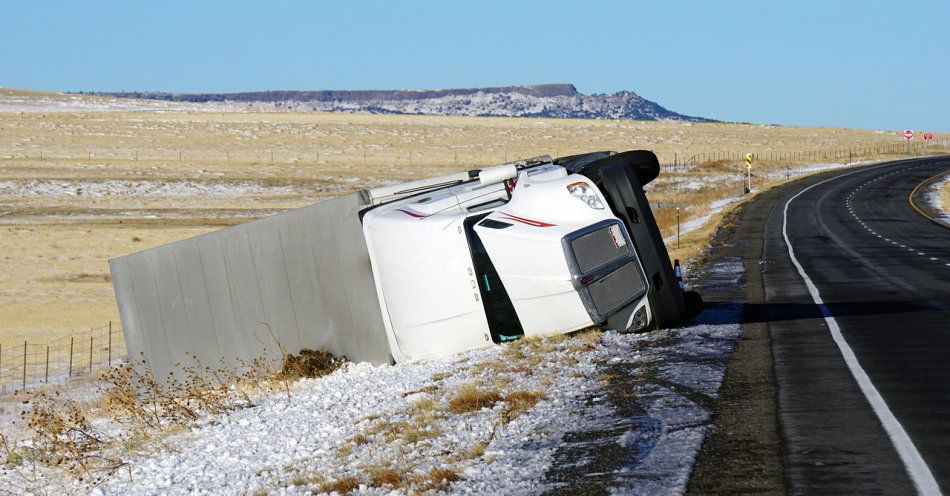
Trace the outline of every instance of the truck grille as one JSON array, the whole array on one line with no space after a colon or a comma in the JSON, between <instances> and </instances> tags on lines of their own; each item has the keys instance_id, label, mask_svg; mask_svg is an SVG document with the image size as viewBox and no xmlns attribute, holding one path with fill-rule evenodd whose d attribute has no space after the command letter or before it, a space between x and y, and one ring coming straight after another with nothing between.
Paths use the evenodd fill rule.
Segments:
<instances>
[{"instance_id":1,"label":"truck grille","mask_svg":"<svg viewBox=\"0 0 950 496\"><path fill-rule=\"evenodd\" d=\"M579 269L582 274L603 266L628 254L630 248L629 244L624 240L620 230L615 227L622 243L621 247L614 239L614 234L610 233L610 225L579 237L571 241L571 246Z\"/></svg>"},{"instance_id":2,"label":"truck grille","mask_svg":"<svg viewBox=\"0 0 950 496\"><path fill-rule=\"evenodd\" d=\"M615 310L645 290L646 286L635 263L630 262L613 271L604 277L588 286L590 296L593 301L597 311L601 315L605 315Z\"/></svg>"}]
</instances>

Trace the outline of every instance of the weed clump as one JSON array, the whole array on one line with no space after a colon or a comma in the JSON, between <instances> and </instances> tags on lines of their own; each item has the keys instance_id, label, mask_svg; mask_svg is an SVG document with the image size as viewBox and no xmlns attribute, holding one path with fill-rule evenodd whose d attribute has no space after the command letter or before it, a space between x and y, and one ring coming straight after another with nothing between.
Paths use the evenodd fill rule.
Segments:
<instances>
[{"instance_id":1,"label":"weed clump","mask_svg":"<svg viewBox=\"0 0 950 496\"><path fill-rule=\"evenodd\" d=\"M510 422L522 414L534 407L545 395L539 391L515 391L506 395L504 399L506 404L501 416L501 421L506 424Z\"/></svg>"},{"instance_id":2,"label":"weed clump","mask_svg":"<svg viewBox=\"0 0 950 496\"><path fill-rule=\"evenodd\" d=\"M22 465L24 461L23 456L19 449L16 446L15 441L12 447L4 434L0 433L0 447L5 455L2 464L10 466L18 466Z\"/></svg>"},{"instance_id":3,"label":"weed clump","mask_svg":"<svg viewBox=\"0 0 950 496\"><path fill-rule=\"evenodd\" d=\"M327 375L340 368L346 361L345 357L337 357L327 351L322 349L318 350L302 349L297 356L286 352L281 369L278 375L280 379L317 378Z\"/></svg>"},{"instance_id":4,"label":"weed clump","mask_svg":"<svg viewBox=\"0 0 950 496\"><path fill-rule=\"evenodd\" d=\"M490 408L500 401L502 401L502 395L496 390L481 390L474 384L467 384L460 387L458 393L448 402L448 410L453 413L463 413L476 411L485 408Z\"/></svg>"},{"instance_id":5,"label":"weed clump","mask_svg":"<svg viewBox=\"0 0 950 496\"><path fill-rule=\"evenodd\" d=\"M403 482L402 474L398 471L390 468L382 468L378 469L370 470L371 482L372 487L379 487L388 486L399 487Z\"/></svg>"},{"instance_id":6,"label":"weed clump","mask_svg":"<svg viewBox=\"0 0 950 496\"><path fill-rule=\"evenodd\" d=\"M360 481L355 477L350 476L324 483L319 487L318 492L323 493L329 493L336 492L340 494L347 494L354 490L358 489L360 486Z\"/></svg>"},{"instance_id":7,"label":"weed clump","mask_svg":"<svg viewBox=\"0 0 950 496\"><path fill-rule=\"evenodd\" d=\"M31 410L21 412L21 417L25 418L28 427L35 432L34 442L28 452L28 458L50 466L61 467L77 476L81 480L86 479L92 482L97 482L114 473L125 464L120 459L104 456L100 453L107 441L96 435L83 411L77 403L59 398L58 393L51 395L41 391L34 394L29 401Z\"/></svg>"},{"instance_id":8,"label":"weed clump","mask_svg":"<svg viewBox=\"0 0 950 496\"><path fill-rule=\"evenodd\" d=\"M463 479L457 469L451 468L437 467L432 469L419 481L420 485L419 489L424 492L431 491L443 491L448 489L452 482L456 482Z\"/></svg>"}]
</instances>

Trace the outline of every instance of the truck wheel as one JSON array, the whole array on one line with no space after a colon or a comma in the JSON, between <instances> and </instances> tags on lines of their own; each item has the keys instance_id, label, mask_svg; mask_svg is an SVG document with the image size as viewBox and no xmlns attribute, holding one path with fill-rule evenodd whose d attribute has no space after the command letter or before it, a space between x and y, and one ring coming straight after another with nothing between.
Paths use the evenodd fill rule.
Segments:
<instances>
[{"instance_id":1,"label":"truck wheel","mask_svg":"<svg viewBox=\"0 0 950 496\"><path fill-rule=\"evenodd\" d=\"M683 294L684 301L686 309L686 320L691 319L701 313L703 306L702 296L697 291L685 291Z\"/></svg>"}]
</instances>

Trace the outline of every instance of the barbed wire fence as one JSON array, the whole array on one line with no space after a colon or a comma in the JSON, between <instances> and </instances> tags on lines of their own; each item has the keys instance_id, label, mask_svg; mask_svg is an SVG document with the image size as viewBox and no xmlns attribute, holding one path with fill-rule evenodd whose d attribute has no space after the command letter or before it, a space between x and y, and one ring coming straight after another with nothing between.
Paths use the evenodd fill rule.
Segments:
<instances>
[{"instance_id":1,"label":"barbed wire fence","mask_svg":"<svg viewBox=\"0 0 950 496\"><path fill-rule=\"evenodd\" d=\"M822 148L808 150L777 152L751 152L757 163L774 164L821 162L841 162L849 164L857 161L889 156L902 157L928 155L947 151L950 147L950 138L943 138L911 142L880 144L861 146ZM741 162L748 151L739 150L720 150L712 152L695 154L688 156L675 153L663 154L659 156L665 172L676 172L678 167L697 166L724 161Z\"/></svg>"},{"instance_id":2,"label":"barbed wire fence","mask_svg":"<svg viewBox=\"0 0 950 496\"><path fill-rule=\"evenodd\" d=\"M257 150L223 148L219 149L191 149L170 147L131 149L113 147L71 146L64 149L50 150L38 145L9 151L0 160L81 161L93 162L100 161L136 162L140 161L179 162L256 165L369 165L389 167L396 166L442 165L457 164L461 167L502 163L544 152L556 157L610 149L620 151L633 148L650 148L650 144L633 141L624 147L618 147L616 142L592 140L572 146L562 144L540 149L529 146L496 144L479 149L427 148L395 151L383 146L371 144L356 145L344 144L337 148L321 146L303 150L298 145L289 150L270 146ZM778 163L808 161L852 161L870 157L905 156L917 156L927 154L936 148L948 148L950 139L941 137L936 139L924 140L919 139L838 146L818 146L811 149L792 151L771 151L764 145L737 146L734 150L721 149L709 152L691 153L668 151L657 153L663 166L699 165L726 160L741 160L746 153L753 153L759 162Z\"/></svg>"},{"instance_id":3,"label":"barbed wire fence","mask_svg":"<svg viewBox=\"0 0 950 496\"><path fill-rule=\"evenodd\" d=\"M79 332L44 343L31 343L27 341L14 345L0 343L0 395L30 389L49 384L65 383L74 378L89 376L99 368L126 362L127 351L121 327L111 322L108 325Z\"/></svg>"}]
</instances>

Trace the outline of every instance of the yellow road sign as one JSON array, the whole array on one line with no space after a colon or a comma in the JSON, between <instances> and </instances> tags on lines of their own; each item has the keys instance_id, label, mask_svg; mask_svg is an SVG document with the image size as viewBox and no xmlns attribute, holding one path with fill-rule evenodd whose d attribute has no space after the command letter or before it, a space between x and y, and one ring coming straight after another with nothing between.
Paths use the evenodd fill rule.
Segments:
<instances>
[{"instance_id":1,"label":"yellow road sign","mask_svg":"<svg viewBox=\"0 0 950 496\"><path fill-rule=\"evenodd\" d=\"M753 160L753 155L751 154L746 154L745 159L747 168L751 168Z\"/></svg>"}]
</instances>

